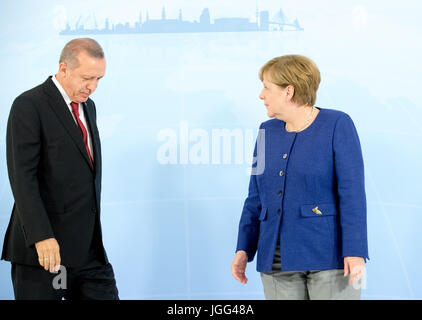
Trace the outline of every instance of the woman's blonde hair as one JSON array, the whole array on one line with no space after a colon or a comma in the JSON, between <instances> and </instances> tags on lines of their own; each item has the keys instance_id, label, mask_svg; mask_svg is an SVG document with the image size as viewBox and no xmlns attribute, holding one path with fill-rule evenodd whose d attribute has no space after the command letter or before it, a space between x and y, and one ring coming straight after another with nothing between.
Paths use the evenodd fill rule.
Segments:
<instances>
[{"instance_id":1,"label":"woman's blonde hair","mask_svg":"<svg viewBox=\"0 0 422 320\"><path fill-rule=\"evenodd\" d=\"M301 55L287 55L283 56L277 57L269 61L260 69L259 76L262 82L265 74L266 80L284 88L291 84L295 88L292 100L296 104L314 106L316 99L316 93L321 80L320 72L315 63L310 59Z\"/></svg>"}]
</instances>

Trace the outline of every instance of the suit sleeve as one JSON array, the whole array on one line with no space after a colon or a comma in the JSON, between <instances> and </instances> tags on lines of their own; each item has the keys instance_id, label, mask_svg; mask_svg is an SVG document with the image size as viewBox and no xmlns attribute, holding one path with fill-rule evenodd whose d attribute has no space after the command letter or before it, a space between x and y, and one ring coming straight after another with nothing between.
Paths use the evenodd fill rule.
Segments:
<instances>
[{"instance_id":1,"label":"suit sleeve","mask_svg":"<svg viewBox=\"0 0 422 320\"><path fill-rule=\"evenodd\" d=\"M7 160L7 164L10 183L16 206L16 212L21 223L26 244L29 247L39 241L54 237L53 231L40 195L37 173L37 169L40 160L41 144L41 130L39 117L33 102L27 97L20 97L16 99L12 106L8 120L6 142Z\"/></svg>"},{"instance_id":2,"label":"suit sleeve","mask_svg":"<svg viewBox=\"0 0 422 320\"><path fill-rule=\"evenodd\" d=\"M254 155L254 159L256 159L253 164L252 173L250 177L248 195L244 203L244 204L239 225L238 238L236 252L242 250L246 252L248 257L248 263L253 260L256 253L259 236L259 229L260 225L259 216L262 207L257 182L256 175L254 171L258 174L260 174L259 169L257 173L255 169L259 164L257 162L264 158L258 154L257 149L262 150L262 148L257 148L258 142L255 146ZM258 136L258 141L260 140L260 136ZM260 128L262 130L262 124Z\"/></svg>"},{"instance_id":3,"label":"suit sleeve","mask_svg":"<svg viewBox=\"0 0 422 320\"><path fill-rule=\"evenodd\" d=\"M352 119L346 114L342 114L336 124L333 139L335 170L336 174L339 199L340 220L342 235L342 257L357 256L368 260L367 225L367 215L366 198L364 180L364 166L360 143L358 135Z\"/></svg>"}]
</instances>

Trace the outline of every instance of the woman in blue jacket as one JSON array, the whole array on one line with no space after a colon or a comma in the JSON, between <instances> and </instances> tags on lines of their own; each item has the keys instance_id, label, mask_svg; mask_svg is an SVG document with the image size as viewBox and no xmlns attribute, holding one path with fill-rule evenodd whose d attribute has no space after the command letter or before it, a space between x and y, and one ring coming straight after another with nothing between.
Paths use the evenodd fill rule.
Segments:
<instances>
[{"instance_id":1,"label":"woman in blue jacket","mask_svg":"<svg viewBox=\"0 0 422 320\"><path fill-rule=\"evenodd\" d=\"M314 106L320 81L320 72L313 61L301 55L287 55L270 60L260 69L260 78L264 86L259 98L263 100L270 120L261 124L254 155L255 160L250 181L248 196L245 201L240 221L236 253L232 266L232 272L237 281L247 283L245 272L247 262L252 261L257 252L257 269L261 274L266 299L359 299L361 290L358 284L363 277L365 262L368 257L366 213L366 200L364 182L364 168L359 138L352 120L346 113Z\"/></svg>"}]
</instances>

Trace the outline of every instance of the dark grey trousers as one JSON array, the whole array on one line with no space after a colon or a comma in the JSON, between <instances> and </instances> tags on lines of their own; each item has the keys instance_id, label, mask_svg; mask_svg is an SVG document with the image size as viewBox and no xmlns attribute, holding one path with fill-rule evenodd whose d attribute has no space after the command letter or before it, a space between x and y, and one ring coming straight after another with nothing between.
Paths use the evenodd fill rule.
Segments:
<instances>
[{"instance_id":1,"label":"dark grey trousers","mask_svg":"<svg viewBox=\"0 0 422 320\"><path fill-rule=\"evenodd\" d=\"M67 268L66 273L66 289L59 288L55 289L53 285L54 279L58 274L51 273L45 270L40 266L30 266L12 263L11 273L14 291L16 300L61 300L64 298L71 301L78 300L119 300L113 268L111 264L103 265L99 262L93 263L84 268Z\"/></svg>"}]
</instances>

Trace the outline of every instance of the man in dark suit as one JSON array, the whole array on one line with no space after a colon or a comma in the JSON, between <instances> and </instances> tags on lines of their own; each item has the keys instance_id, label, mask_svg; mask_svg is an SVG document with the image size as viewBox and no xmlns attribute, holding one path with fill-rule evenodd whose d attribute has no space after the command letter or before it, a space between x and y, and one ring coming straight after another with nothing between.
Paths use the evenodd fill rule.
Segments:
<instances>
[{"instance_id":1,"label":"man in dark suit","mask_svg":"<svg viewBox=\"0 0 422 320\"><path fill-rule=\"evenodd\" d=\"M58 74L49 78L42 84L22 94L15 99L10 112L7 129L7 162L9 178L15 202L10 221L5 237L2 258L12 263L12 280L16 299L115 299L119 299L113 270L103 247L100 219L101 169L101 156L100 139L97 127L95 103L88 97L95 91L100 79L104 76L106 65L103 50L94 39L85 38L69 41L61 52ZM64 275L58 287L56 278Z\"/></svg>"}]
</instances>

